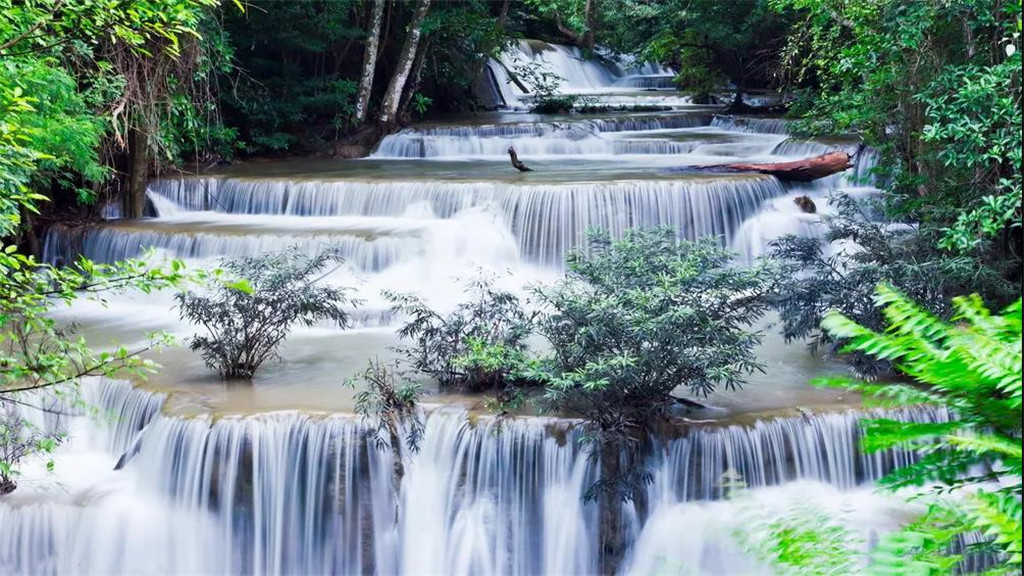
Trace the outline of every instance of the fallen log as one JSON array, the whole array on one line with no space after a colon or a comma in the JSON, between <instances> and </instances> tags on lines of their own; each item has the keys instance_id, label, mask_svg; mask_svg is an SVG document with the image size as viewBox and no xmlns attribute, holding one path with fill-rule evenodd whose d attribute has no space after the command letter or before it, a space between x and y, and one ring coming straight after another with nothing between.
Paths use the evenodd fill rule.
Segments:
<instances>
[{"instance_id":1,"label":"fallen log","mask_svg":"<svg viewBox=\"0 0 1024 576\"><path fill-rule=\"evenodd\" d=\"M739 172L754 172L773 175L782 180L808 182L842 172L852 167L852 155L841 151L836 151L800 160L784 162L751 164L739 163L706 166L702 169L716 169Z\"/></svg>"},{"instance_id":2,"label":"fallen log","mask_svg":"<svg viewBox=\"0 0 1024 576\"><path fill-rule=\"evenodd\" d=\"M521 172L528 172L533 170L527 166L522 162L518 158L517 154L513 147L509 147L508 150L512 166Z\"/></svg>"}]
</instances>

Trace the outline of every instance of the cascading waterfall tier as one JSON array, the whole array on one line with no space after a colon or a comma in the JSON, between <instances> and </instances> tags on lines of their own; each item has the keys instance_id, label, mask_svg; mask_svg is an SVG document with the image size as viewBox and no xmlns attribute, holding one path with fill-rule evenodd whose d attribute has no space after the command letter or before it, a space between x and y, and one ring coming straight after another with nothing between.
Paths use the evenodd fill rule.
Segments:
<instances>
[{"instance_id":1,"label":"cascading waterfall tier","mask_svg":"<svg viewBox=\"0 0 1024 576\"><path fill-rule=\"evenodd\" d=\"M294 247L303 253L312 255L326 248L336 249L348 264L362 271L379 271L397 262L403 253L416 252L416 239L391 237L370 239L354 236L316 234L300 235L285 233L269 234L257 231L229 234L206 233L186 228L179 232L172 229L137 229L120 226L111 226L79 230L71 230L55 227L48 232L44 244L43 256L46 262L73 262L79 253L95 261L110 263L141 256L147 249L156 249L178 258L204 259L218 257L240 257Z\"/></svg>"},{"instance_id":2,"label":"cascading waterfall tier","mask_svg":"<svg viewBox=\"0 0 1024 576\"><path fill-rule=\"evenodd\" d=\"M348 416L316 416L292 412L212 419L155 416L142 408L127 410L132 428L148 420L124 473L134 475L131 496L114 492L85 505L45 503L10 506L0 501L0 568L4 573L193 572L240 574L487 574L594 573L598 564L597 504L582 499L598 470L574 422L548 419L471 419L465 412L439 408L426 415L426 430L417 453L404 447L405 472L398 495L392 482L392 451L380 449L359 420ZM653 475L645 511L626 506L632 534L652 539L647 521L684 502L719 499L725 490L724 474L738 474L752 490L801 479L848 489L872 480L913 457L897 451L863 456L858 449L861 413L849 412L760 421L753 426L693 427L677 439L657 441L647 464ZM921 408L881 415L917 422L945 420L945 412ZM119 388L107 404L150 406L153 401ZM648 565L657 559L630 553L630 564Z\"/></svg>"},{"instance_id":3,"label":"cascading waterfall tier","mask_svg":"<svg viewBox=\"0 0 1024 576\"><path fill-rule=\"evenodd\" d=\"M711 122L711 127L723 130L747 133L770 134L789 134L789 121L779 118L764 118L737 116L719 115L715 115Z\"/></svg>"},{"instance_id":4,"label":"cascading waterfall tier","mask_svg":"<svg viewBox=\"0 0 1024 576\"><path fill-rule=\"evenodd\" d=\"M209 210L234 214L280 214L300 216L367 216L395 217L404 214L412 204L427 204L433 217L446 219L468 209L483 208L495 211L506 223L518 242L521 255L530 261L559 267L568 249L581 245L588 229L601 228L617 236L634 227L669 226L686 238L713 236L728 241L741 223L758 210L763 201L786 192L776 178L761 176L726 177L644 181L616 181L561 184L524 184L480 182L396 181L379 182L258 180L201 178L160 181L150 191L184 210Z\"/></svg>"},{"instance_id":5,"label":"cascading waterfall tier","mask_svg":"<svg viewBox=\"0 0 1024 576\"><path fill-rule=\"evenodd\" d=\"M694 144L682 142L659 142L655 140L630 140L602 138L600 134L693 128L710 125L711 115L691 113L656 116L630 116L617 118L576 120L559 123L516 123L470 126L432 126L407 129L385 137L374 151L373 156L380 158L421 158L455 156L504 156L508 147L513 146L522 155L639 154L679 154L691 151Z\"/></svg>"},{"instance_id":6,"label":"cascading waterfall tier","mask_svg":"<svg viewBox=\"0 0 1024 576\"><path fill-rule=\"evenodd\" d=\"M526 107L524 101L536 89L516 71L522 66L537 67L561 79L560 92L598 94L624 88L641 89L664 86L674 75L674 71L654 63L641 63L632 58L614 55L600 48L601 58L587 58L579 48L526 39L513 43L496 58L488 61L488 84L494 92L494 103L506 108L522 109Z\"/></svg>"}]
</instances>

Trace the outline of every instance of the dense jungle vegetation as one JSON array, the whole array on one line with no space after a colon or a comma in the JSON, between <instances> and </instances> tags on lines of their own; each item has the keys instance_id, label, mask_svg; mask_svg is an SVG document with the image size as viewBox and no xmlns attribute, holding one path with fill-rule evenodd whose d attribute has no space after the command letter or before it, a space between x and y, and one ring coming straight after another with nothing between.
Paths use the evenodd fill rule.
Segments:
<instances>
[{"instance_id":1,"label":"dense jungle vegetation","mask_svg":"<svg viewBox=\"0 0 1024 576\"><path fill-rule=\"evenodd\" d=\"M382 136L417 121L482 110L477 83L487 59L520 37L572 44L599 58L604 48L673 67L679 89L736 113L764 113L746 97L770 91L786 95L784 110L802 136L856 135L879 155L878 175L886 185L877 210L902 227L883 226L849 201L828 224L827 240L855 242L863 248L851 262L824 254L817 239L784 237L760 265L739 271L715 242L679 242L668 231L638 231L616 240L595 233L590 251L572 253L564 279L533 294L548 312L530 315L515 298L481 279L467 289L467 303L444 318L411 295L389 294L396 311L413 319L405 327L407 367L454 389L497 392L497 411L513 410L527 399L581 416L591 423L589 438L605 449L643 450L637 438L676 405L668 392L683 383L696 394L734 385L757 367L753 322L770 310L778 311L785 337L843 354L866 383L842 382L891 404L930 403L946 406L961 417L954 423L914 426L875 421L867 430L872 447L905 446L928 451L921 464L896 471L885 482L892 489L926 484L940 494L965 485L1000 484L961 500L935 500L924 517L878 547L877 572L935 574L953 571L962 554L949 546L959 534L980 530L1004 573L1019 571L1021 559L1021 317L1022 233L1021 0L433 0L232 0L0 0L0 405L16 392L75 381L84 375L153 368L134 348L99 353L46 316L55 305L112 289L156 289L216 281L218 300L204 300L183 289L183 314L212 329L192 346L221 374L250 377L292 326L326 318L345 321L345 291L316 288L305 282L333 259L228 262L217 272L187 272L181 263L50 266L39 263L41 234L51 225L90 223L112 201L126 217L143 217L149 178L171 171L198 173L218 164L296 155L363 157ZM786 571L848 573L846 535L798 517L768 526L769 541L750 544ZM382 418L413 419L416 394L391 369L378 363L367 369L361 410ZM0 495L13 489L16 463L27 453L52 450L58 439L38 436L0 411ZM262 321L275 326L251 358L244 342L222 340L236 334L232 305L263 298L297 307ZM647 479L628 457L607 465L593 498L632 498ZM524 344L531 333L553 344L550 356L534 358ZM895 375L903 384L882 387L871 380ZM384 423L380 430L396 437L400 426ZM167 335L154 334L151 346L169 344ZM696 348L708 351L696 361L687 354Z\"/></svg>"}]
</instances>

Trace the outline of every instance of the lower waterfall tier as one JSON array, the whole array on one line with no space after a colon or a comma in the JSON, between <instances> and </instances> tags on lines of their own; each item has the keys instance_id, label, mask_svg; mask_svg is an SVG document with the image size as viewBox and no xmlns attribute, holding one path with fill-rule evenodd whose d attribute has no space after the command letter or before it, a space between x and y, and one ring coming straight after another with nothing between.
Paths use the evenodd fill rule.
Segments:
<instances>
[{"instance_id":1,"label":"lower waterfall tier","mask_svg":"<svg viewBox=\"0 0 1024 576\"><path fill-rule=\"evenodd\" d=\"M549 419L472 419L465 412L441 409L426 414L426 432L418 452L402 448L406 472L397 495L391 480L391 450L380 450L358 419L343 415L319 417L293 412L213 419L152 415L136 440L109 443L111 460L127 449L127 465L103 485L68 494L64 501L26 499L0 503L0 571L6 574L109 573L350 574L511 574L594 573L599 549L598 504L583 500L587 487L596 479L598 467L574 422ZM861 511L864 526L874 527L891 515L890 502L858 487L914 457L905 453L860 454L860 413L848 412L759 421L751 426L691 427L676 438L656 441L646 464L653 476L644 504L622 504L628 550L622 572L647 573L661 562L693 563L714 574L744 566L736 547L711 538L713 531L734 531L735 515L760 502L820 500L834 506L851 499L871 508ZM139 414L132 406L152 404L152 398L124 386L99 397L104 411ZM942 421L946 414L921 407L887 415L909 421ZM749 497L722 500L727 478L741 478L749 488ZM148 419L135 417L132 426L142 426Z\"/></svg>"}]
</instances>

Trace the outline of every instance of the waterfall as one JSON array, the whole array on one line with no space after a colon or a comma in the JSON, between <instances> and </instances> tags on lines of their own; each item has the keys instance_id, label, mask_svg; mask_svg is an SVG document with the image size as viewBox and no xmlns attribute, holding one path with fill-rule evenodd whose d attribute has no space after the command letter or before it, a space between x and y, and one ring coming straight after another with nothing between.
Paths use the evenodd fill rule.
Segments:
<instances>
[{"instance_id":1,"label":"waterfall","mask_svg":"<svg viewBox=\"0 0 1024 576\"><path fill-rule=\"evenodd\" d=\"M545 265L560 266L567 251L583 242L587 229L602 228L617 236L632 227L670 226L687 239L710 235L730 241L736 229L766 200L785 193L775 178L758 176L738 176L725 178L535 184L417 181L388 181L378 182L261 180L196 178L165 180L153 184L151 194L173 203L181 211L213 209L210 218L225 218L231 215L350 216L395 218L407 215L410 206L425 205L429 218L449 219L470 209L492 209L510 229L524 259ZM243 235L214 235L193 231L172 236L155 229L143 232L109 227L87 232L81 244L85 256L106 260L138 253L140 246L159 246L182 256L204 256L249 253L264 246L262 238ZM365 269L375 270L388 265L405 246L398 242L340 237L325 242L344 242L354 262ZM46 242L46 255L52 261L70 241L56 228ZM267 235L265 240L281 247L291 240ZM297 240L299 244L310 246L326 241L316 237Z\"/></svg>"},{"instance_id":2,"label":"waterfall","mask_svg":"<svg viewBox=\"0 0 1024 576\"><path fill-rule=\"evenodd\" d=\"M470 418L465 412L437 408L426 415L426 430L418 453L403 449L406 468L400 497L391 490L391 451L377 449L358 419L342 415L320 416L289 412L212 419L164 416L145 409L125 410L131 428L147 420L136 454L120 474L130 474L132 488L94 497L88 506L56 502L0 503L0 571L7 573L194 572L236 574L406 574L410 573L493 574L594 573L598 554L596 504L583 501L583 495L598 469L573 421L531 418ZM723 494L722 475L738 472L756 498L763 488L801 481L847 490L861 486L914 456L894 451L864 456L859 451L861 413L849 412L760 421L752 426L693 427L678 438L657 441L647 464L653 475L647 512L627 506L637 544L628 555L630 566L650 566L664 550L664 541L681 537L678 526L692 525ZM159 399L121 387L109 389L108 406L149 406ZM922 408L874 414L918 422L945 420L943 411Z\"/></svg>"},{"instance_id":3,"label":"waterfall","mask_svg":"<svg viewBox=\"0 0 1024 576\"><path fill-rule=\"evenodd\" d=\"M253 230L250 234L211 234L187 229L179 233L157 229L135 229L124 227L100 227L79 232L80 238L75 249L67 248L74 245L66 229L54 228L49 231L44 244L44 258L50 263L60 258L71 262L78 252L97 262L111 263L140 256L148 249L155 248L173 257L200 259L219 257L240 257L269 252L288 247L296 247L305 254L312 255L328 247L337 249L347 263L360 271L379 271L398 262L402 254L416 251L415 240L396 238L381 238L371 240L354 236L323 235L261 234Z\"/></svg>"},{"instance_id":4,"label":"waterfall","mask_svg":"<svg viewBox=\"0 0 1024 576\"><path fill-rule=\"evenodd\" d=\"M371 156L381 158L421 158L451 156L505 156L508 147L514 146L521 155L641 154L672 154L689 152L693 147L691 143L644 140L614 140L601 137L603 133L635 132L657 130L674 130L707 126L712 119L707 114L688 113L668 115L640 115L615 118L576 120L560 123L515 123L469 126L429 126L405 129L385 137Z\"/></svg>"},{"instance_id":5,"label":"waterfall","mask_svg":"<svg viewBox=\"0 0 1024 576\"><path fill-rule=\"evenodd\" d=\"M723 115L715 115L711 123L712 127L722 130L748 133L771 134L788 134L789 130L789 121L778 118L767 118L747 117Z\"/></svg>"},{"instance_id":6,"label":"waterfall","mask_svg":"<svg viewBox=\"0 0 1024 576\"><path fill-rule=\"evenodd\" d=\"M523 109L523 99L535 90L525 78L512 79L517 67L526 65L539 66L563 79L558 91L569 93L599 94L617 89L629 88L636 89L663 88L672 89L671 80L675 75L672 70L655 63L639 63L633 57L616 55L603 48L597 49L597 58L589 58L577 47L546 43L542 41L525 39L513 43L496 58L488 61L488 72L500 93L500 99L507 108Z\"/></svg>"},{"instance_id":7,"label":"waterfall","mask_svg":"<svg viewBox=\"0 0 1024 576\"><path fill-rule=\"evenodd\" d=\"M805 158L838 150L854 155L853 167L844 172L808 183L787 185L789 193L765 201L757 213L742 223L733 237L732 247L740 256L741 261L749 264L767 253L771 242L787 235L809 238L823 238L826 228L821 219L835 213L830 197L837 191L856 197L869 197L877 194L881 181L873 172L878 162L878 152L871 148L858 149L856 144L847 143L833 144L789 138L775 146L773 154L788 159ZM815 213L804 213L793 200L800 196L808 196L818 209ZM825 252L832 250L826 247Z\"/></svg>"}]
</instances>

